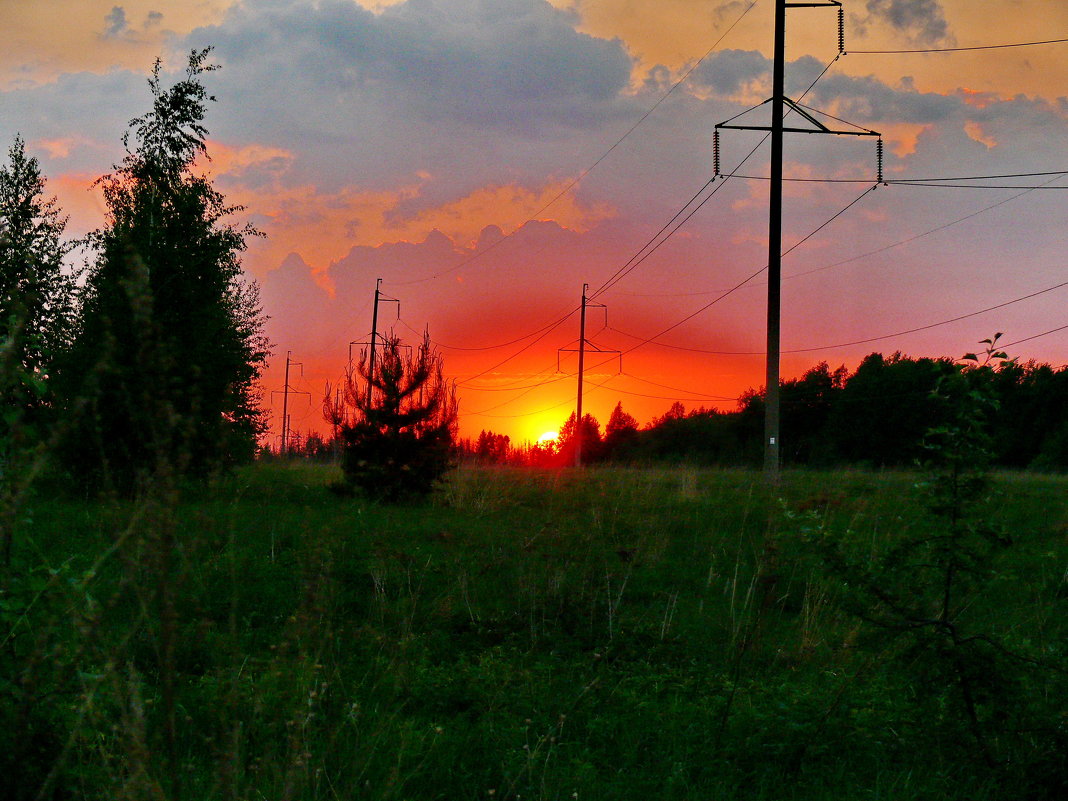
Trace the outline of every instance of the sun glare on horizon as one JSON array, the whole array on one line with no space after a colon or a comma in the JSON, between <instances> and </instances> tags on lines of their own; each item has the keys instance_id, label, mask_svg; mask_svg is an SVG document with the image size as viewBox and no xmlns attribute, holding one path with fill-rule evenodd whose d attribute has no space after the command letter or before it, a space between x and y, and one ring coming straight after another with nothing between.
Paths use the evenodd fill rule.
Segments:
<instances>
[{"instance_id":1,"label":"sun glare on horizon","mask_svg":"<svg viewBox=\"0 0 1068 801\"><path fill-rule=\"evenodd\" d=\"M556 441L558 436L558 431L548 431L539 436L537 441L539 444L543 444Z\"/></svg>"}]
</instances>

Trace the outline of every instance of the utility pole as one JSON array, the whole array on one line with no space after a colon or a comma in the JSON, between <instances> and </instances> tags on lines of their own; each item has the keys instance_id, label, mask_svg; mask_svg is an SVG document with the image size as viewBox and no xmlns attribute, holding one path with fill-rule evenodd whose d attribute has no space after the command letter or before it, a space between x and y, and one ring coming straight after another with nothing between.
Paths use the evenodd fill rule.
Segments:
<instances>
[{"instance_id":1,"label":"utility pole","mask_svg":"<svg viewBox=\"0 0 1068 801\"><path fill-rule=\"evenodd\" d=\"M291 351L287 351L286 364L283 394L282 432L281 447L281 452L283 456L287 454L288 436L288 404L289 382L289 375Z\"/></svg>"},{"instance_id":2,"label":"utility pole","mask_svg":"<svg viewBox=\"0 0 1068 801\"><path fill-rule=\"evenodd\" d=\"M301 368L301 376L303 376L303 363L291 361L291 351L287 351L284 386L282 390L273 391L271 395L282 393L283 395L282 428L280 438L280 454L284 456L288 451L290 424L290 416L288 412L288 397L289 393L307 395L310 403L311 392L296 390L289 385L290 366L296 366Z\"/></svg>"},{"instance_id":3,"label":"utility pole","mask_svg":"<svg viewBox=\"0 0 1068 801\"><path fill-rule=\"evenodd\" d=\"M385 295L380 289L382 278L377 278L374 300L372 319L372 328L369 345L368 377L367 394L367 407L371 406L373 390L373 379L375 367L376 355L379 303L396 303L398 320L400 315L400 301ZM351 370L352 344L369 344L352 340L349 344L349 362Z\"/></svg>"},{"instance_id":4,"label":"utility pole","mask_svg":"<svg viewBox=\"0 0 1068 801\"><path fill-rule=\"evenodd\" d=\"M780 464L780 357L782 175L785 64L785 34L786 0L775 0L774 31L774 52L770 172L768 285L767 320L764 472L770 482L777 482Z\"/></svg>"},{"instance_id":5,"label":"utility pole","mask_svg":"<svg viewBox=\"0 0 1068 801\"><path fill-rule=\"evenodd\" d=\"M879 133L857 126L858 130L831 130L798 103L785 96L785 24L787 8L838 7L839 54L844 53L843 4L835 0L824 0L820 2L790 2L786 0L775 0L774 25L773 80L770 127L731 124L736 117L715 126L714 145L715 173L719 176L719 129L728 129L769 131L771 140L769 213L768 286L764 442L764 474L769 483L778 483L781 458L780 342L781 338L781 258L783 158L783 133L788 132L867 136L879 137ZM814 127L810 128L784 127L785 108L798 114ZM882 182L882 143L880 137L877 148L879 166L877 184Z\"/></svg>"},{"instance_id":6,"label":"utility pole","mask_svg":"<svg viewBox=\"0 0 1068 801\"><path fill-rule=\"evenodd\" d=\"M583 387L586 334L585 335L588 284L584 283L582 288L580 322L580 333L578 353L578 374L575 435L575 466L580 467L582 463L583 424Z\"/></svg>"},{"instance_id":7,"label":"utility pole","mask_svg":"<svg viewBox=\"0 0 1068 801\"><path fill-rule=\"evenodd\" d=\"M578 376L576 410L576 424L574 438L575 448L574 465L579 468L582 463L583 429L583 406L584 360L587 347L597 353L621 353L617 350L604 349L589 341L586 336L586 312L589 307L605 308L605 326L607 326L607 307L603 304L591 302L587 297L588 283L584 283L582 289L580 317L580 335L577 348L562 348L558 350L558 372L560 367L559 360L559 352L578 352Z\"/></svg>"},{"instance_id":8,"label":"utility pole","mask_svg":"<svg viewBox=\"0 0 1068 801\"><path fill-rule=\"evenodd\" d=\"M372 401L373 380L375 364L378 311L379 302L381 294L380 287L382 279L378 277L374 297L372 324L372 329L370 341L369 368L367 394L367 405L369 409Z\"/></svg>"}]
</instances>

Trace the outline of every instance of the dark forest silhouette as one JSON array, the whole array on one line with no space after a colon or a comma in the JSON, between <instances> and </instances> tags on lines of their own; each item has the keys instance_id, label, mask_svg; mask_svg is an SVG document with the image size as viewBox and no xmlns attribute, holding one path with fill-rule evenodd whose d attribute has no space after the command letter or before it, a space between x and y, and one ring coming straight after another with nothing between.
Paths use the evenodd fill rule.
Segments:
<instances>
[{"instance_id":1,"label":"dark forest silhouette","mask_svg":"<svg viewBox=\"0 0 1068 801\"><path fill-rule=\"evenodd\" d=\"M991 419L993 463L999 467L1056 470L1068 469L1068 368L1008 361L995 367L963 364L947 358L910 357L897 352L889 356L872 352L853 372L821 362L799 378L782 381L783 427L783 458L786 465L824 467L847 465L874 467L910 467L922 456L925 433L943 423L952 411L934 391L941 376L968 369L980 383L988 385L998 405ZM737 410L726 412L704 408L687 410L677 401L666 413L642 427L618 404L602 435L598 421L585 414L584 451L588 462L634 463L680 461L706 465L758 466L764 407L762 391L750 390L741 397ZM566 465L575 426L572 414L555 446L513 444L503 435L484 430L477 439L461 441L463 456L481 463L545 466Z\"/></svg>"}]
</instances>

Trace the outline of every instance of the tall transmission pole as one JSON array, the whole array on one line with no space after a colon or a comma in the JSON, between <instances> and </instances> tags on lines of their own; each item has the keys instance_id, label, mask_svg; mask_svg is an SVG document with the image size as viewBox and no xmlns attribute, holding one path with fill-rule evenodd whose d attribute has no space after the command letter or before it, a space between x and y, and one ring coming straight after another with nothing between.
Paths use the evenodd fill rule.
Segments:
<instances>
[{"instance_id":1,"label":"tall transmission pole","mask_svg":"<svg viewBox=\"0 0 1068 801\"><path fill-rule=\"evenodd\" d=\"M877 132L861 128L854 130L832 130L785 94L785 24L787 8L838 7L839 54L844 53L843 11L841 2L830 0L807 2L791 2L787 0L775 0L773 82L771 102L771 126L732 125L731 120L716 125L714 148L716 165L715 172L719 174L719 146L718 133L720 129L761 130L769 132L771 141L770 172L767 327L764 441L764 474L771 483L778 482L781 459L781 443L780 428L781 418L780 377L782 210L783 182L783 133L788 132L867 136L881 136ZM785 108L798 114L814 127L808 128L784 128ZM882 183L881 156L881 138L879 144L879 172L877 183Z\"/></svg>"},{"instance_id":2,"label":"tall transmission pole","mask_svg":"<svg viewBox=\"0 0 1068 801\"><path fill-rule=\"evenodd\" d=\"M769 480L777 482L780 464L780 333L781 311L781 250L783 130L785 83L785 36L786 0L775 0L774 27L774 50L770 174L768 283L765 397L764 471Z\"/></svg>"},{"instance_id":3,"label":"tall transmission pole","mask_svg":"<svg viewBox=\"0 0 1068 801\"><path fill-rule=\"evenodd\" d=\"M605 314L605 323L607 327L607 307L603 304L591 302L587 295L588 283L584 283L582 289L580 320L580 336L576 348L562 348L558 350L558 371L559 369L559 352L578 352L578 373L576 407L576 423L574 435L575 452L574 457L574 465L579 468L582 463L583 441L583 398L585 355L587 348L596 353L621 353L617 350L604 349L589 341L586 336L586 328L587 308L593 307L606 309Z\"/></svg>"}]
</instances>

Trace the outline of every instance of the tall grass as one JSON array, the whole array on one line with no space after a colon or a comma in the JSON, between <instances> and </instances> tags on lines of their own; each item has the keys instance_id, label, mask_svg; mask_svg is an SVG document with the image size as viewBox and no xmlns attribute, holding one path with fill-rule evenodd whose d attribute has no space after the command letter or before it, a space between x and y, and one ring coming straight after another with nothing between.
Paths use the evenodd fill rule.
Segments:
<instances>
[{"instance_id":1,"label":"tall grass","mask_svg":"<svg viewBox=\"0 0 1068 801\"><path fill-rule=\"evenodd\" d=\"M255 465L196 492L168 485L139 502L88 501L58 492L34 499L16 540L14 579L0 609L5 763L0 774L11 798L295 799L1014 798L1012 769L986 770L953 740L960 731L892 660L894 640L874 637L836 603L836 584L805 549L804 527L815 522L861 552L881 552L925 519L908 474L790 472L773 492L752 472L690 469L551 471L472 467L456 472L430 505L385 507L331 494L332 467L281 462ZM1068 496L1065 479L1006 474L995 514L1016 536L998 580L973 605L992 631L1062 657L1066 631ZM1057 682L1024 672L1022 689L1050 727L1065 726Z\"/></svg>"}]
</instances>

